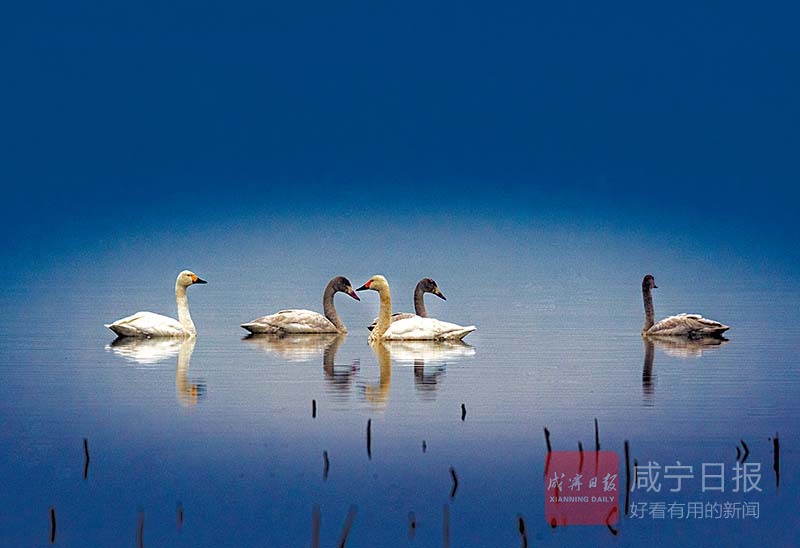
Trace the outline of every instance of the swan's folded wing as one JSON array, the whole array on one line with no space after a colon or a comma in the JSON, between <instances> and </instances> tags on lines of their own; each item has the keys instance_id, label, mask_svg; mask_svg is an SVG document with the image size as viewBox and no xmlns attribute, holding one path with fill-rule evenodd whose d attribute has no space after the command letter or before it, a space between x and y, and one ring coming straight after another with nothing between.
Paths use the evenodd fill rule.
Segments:
<instances>
[{"instance_id":1,"label":"swan's folded wing","mask_svg":"<svg viewBox=\"0 0 800 548\"><path fill-rule=\"evenodd\" d=\"M393 322L382 337L389 340L459 340L464 338L468 334L476 329L474 325L465 327L453 323L445 322L431 318L424 318L414 315L414 316Z\"/></svg>"},{"instance_id":2,"label":"swan's folded wing","mask_svg":"<svg viewBox=\"0 0 800 548\"><path fill-rule=\"evenodd\" d=\"M730 328L730 327L719 322L705 318L697 314L680 314L663 319L651 327L647 332L648 335L658 335L681 336L697 337L706 336L719 336Z\"/></svg>"},{"instance_id":3,"label":"swan's folded wing","mask_svg":"<svg viewBox=\"0 0 800 548\"><path fill-rule=\"evenodd\" d=\"M302 309L295 310L283 310L271 315L262 317L241 325L245 329L253 333L303 334L314 333L337 332L336 327L324 316L316 312Z\"/></svg>"},{"instance_id":4,"label":"swan's folded wing","mask_svg":"<svg viewBox=\"0 0 800 548\"><path fill-rule=\"evenodd\" d=\"M106 326L120 336L147 337L165 337L180 336L186 334L181 324L173 318L150 312L142 311L107 325Z\"/></svg>"},{"instance_id":5,"label":"swan's folded wing","mask_svg":"<svg viewBox=\"0 0 800 548\"><path fill-rule=\"evenodd\" d=\"M394 322L401 319L405 319L410 318L415 316L415 314L409 313L394 313L391 317L391 321ZM377 324L378 318L375 318L372 323L368 326L368 330L371 331L375 328Z\"/></svg>"}]
</instances>

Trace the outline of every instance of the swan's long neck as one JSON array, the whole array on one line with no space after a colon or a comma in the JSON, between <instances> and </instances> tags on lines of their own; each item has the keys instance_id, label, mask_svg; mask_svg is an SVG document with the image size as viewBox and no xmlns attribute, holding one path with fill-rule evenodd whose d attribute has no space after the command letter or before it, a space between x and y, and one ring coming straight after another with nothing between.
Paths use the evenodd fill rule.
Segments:
<instances>
[{"instance_id":1,"label":"swan's long neck","mask_svg":"<svg viewBox=\"0 0 800 548\"><path fill-rule=\"evenodd\" d=\"M178 320L186 331L191 335L195 335L196 331L195 326L190 315L187 294L186 292L187 288L180 284L176 284L175 290L178 315Z\"/></svg>"},{"instance_id":2,"label":"swan's long neck","mask_svg":"<svg viewBox=\"0 0 800 548\"><path fill-rule=\"evenodd\" d=\"M654 310L653 305L651 288L648 286L643 286L642 290L643 294L644 307L645 311L645 322L643 328L643 333L647 332L654 324Z\"/></svg>"},{"instance_id":3,"label":"swan's long neck","mask_svg":"<svg viewBox=\"0 0 800 548\"><path fill-rule=\"evenodd\" d=\"M414 293L414 306L416 315L423 317L428 317L425 305L424 298L424 291L421 282L417 284Z\"/></svg>"},{"instance_id":4,"label":"swan's long neck","mask_svg":"<svg viewBox=\"0 0 800 548\"><path fill-rule=\"evenodd\" d=\"M391 324L391 299L389 287L385 287L379 291L380 305L378 319L377 323L371 334L370 339L373 340L382 337Z\"/></svg>"},{"instance_id":5,"label":"swan's long neck","mask_svg":"<svg viewBox=\"0 0 800 548\"><path fill-rule=\"evenodd\" d=\"M325 317L335 326L338 331L344 333L347 331L344 325L340 319L334 305L334 296L336 292L331 281L326 287L323 296L323 309Z\"/></svg>"}]
</instances>

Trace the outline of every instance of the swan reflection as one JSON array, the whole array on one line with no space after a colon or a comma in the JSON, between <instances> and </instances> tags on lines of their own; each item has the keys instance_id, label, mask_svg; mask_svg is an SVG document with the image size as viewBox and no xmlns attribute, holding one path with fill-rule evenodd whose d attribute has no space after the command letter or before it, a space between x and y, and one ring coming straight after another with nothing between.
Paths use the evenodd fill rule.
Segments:
<instances>
[{"instance_id":1,"label":"swan reflection","mask_svg":"<svg viewBox=\"0 0 800 548\"><path fill-rule=\"evenodd\" d=\"M118 338L105 347L116 355L123 358L127 361L137 365L152 366L171 358L179 353L182 343L187 342L179 338L139 338L128 337L124 338Z\"/></svg>"},{"instance_id":2,"label":"swan reflection","mask_svg":"<svg viewBox=\"0 0 800 548\"><path fill-rule=\"evenodd\" d=\"M359 370L359 361L355 360L350 364L335 364L335 355L347 336L339 333L325 349L323 355L323 369L325 376L331 387L343 392L347 392L351 388L354 375Z\"/></svg>"},{"instance_id":3,"label":"swan reflection","mask_svg":"<svg viewBox=\"0 0 800 548\"><path fill-rule=\"evenodd\" d=\"M281 335L264 334L260 335L249 335L241 340L271 354L273 354L291 363L314 361L329 348L335 344L337 349L346 335L335 333L325 333L323 334Z\"/></svg>"},{"instance_id":4,"label":"swan reflection","mask_svg":"<svg viewBox=\"0 0 800 548\"><path fill-rule=\"evenodd\" d=\"M364 386L365 396L369 402L383 406L388 402L392 371L391 362L395 361L396 365L413 365L415 388L423 394L432 396L444 374L447 364L468 357L474 356L475 348L461 341L420 341L376 340L369 343L377 358L379 369L379 380L377 384L368 384Z\"/></svg>"},{"instance_id":5,"label":"swan reflection","mask_svg":"<svg viewBox=\"0 0 800 548\"><path fill-rule=\"evenodd\" d=\"M414 367L414 385L421 395L433 397L445 373L447 363L475 355L475 348L462 341L388 341L384 344L388 346L392 359L401 364L410 362Z\"/></svg>"},{"instance_id":6,"label":"swan reflection","mask_svg":"<svg viewBox=\"0 0 800 548\"><path fill-rule=\"evenodd\" d=\"M167 339L161 338L119 338L106 347L116 355L121 357L127 361L137 365L151 366L177 356L175 380L176 399L181 404L188 407L193 406L203 397L206 391L206 383L190 381L187 376L191 358L196 342L195 337L181 339L171 338Z\"/></svg>"},{"instance_id":7,"label":"swan reflection","mask_svg":"<svg viewBox=\"0 0 800 548\"><path fill-rule=\"evenodd\" d=\"M649 405L653 405L654 393L654 381L655 377L653 371L655 351L655 347L659 348L668 356L684 359L700 358L706 352L719 350L729 340L724 338L709 338L691 339L675 337L648 337L643 338L644 348L644 361L642 377L642 387L644 400Z\"/></svg>"},{"instance_id":8,"label":"swan reflection","mask_svg":"<svg viewBox=\"0 0 800 548\"><path fill-rule=\"evenodd\" d=\"M322 334L280 335L265 334L251 335L241 340L290 363L311 362L317 361L322 354L323 371L332 388L341 391L346 391L351 387L354 374L360 368L357 359L350 364L335 364L335 356L346 338L346 334L334 333Z\"/></svg>"},{"instance_id":9,"label":"swan reflection","mask_svg":"<svg viewBox=\"0 0 800 548\"><path fill-rule=\"evenodd\" d=\"M475 356L475 349L470 345L461 341L392 341L384 342L394 360L399 363L408 363L415 364L420 360L427 364L443 364L467 357Z\"/></svg>"},{"instance_id":10,"label":"swan reflection","mask_svg":"<svg viewBox=\"0 0 800 548\"><path fill-rule=\"evenodd\" d=\"M369 345L377 358L379 369L379 380L377 384L369 384L365 385L364 390L365 396L368 401L380 408L384 408L388 400L391 383L391 353L385 341L379 339L369 341Z\"/></svg>"},{"instance_id":11,"label":"swan reflection","mask_svg":"<svg viewBox=\"0 0 800 548\"><path fill-rule=\"evenodd\" d=\"M421 395L431 396L435 396L435 392L443 378L446 369L444 364L433 364L426 366L425 360L421 359L414 362L414 385Z\"/></svg>"}]
</instances>

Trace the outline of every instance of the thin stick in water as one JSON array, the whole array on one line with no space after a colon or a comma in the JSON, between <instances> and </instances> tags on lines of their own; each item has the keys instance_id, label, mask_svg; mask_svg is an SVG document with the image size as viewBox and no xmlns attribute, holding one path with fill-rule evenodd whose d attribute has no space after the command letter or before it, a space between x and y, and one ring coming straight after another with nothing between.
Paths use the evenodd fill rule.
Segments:
<instances>
[{"instance_id":1,"label":"thin stick in water","mask_svg":"<svg viewBox=\"0 0 800 548\"><path fill-rule=\"evenodd\" d=\"M443 508L443 548L449 548L450 544L450 514L449 505L445 504Z\"/></svg>"},{"instance_id":2,"label":"thin stick in water","mask_svg":"<svg viewBox=\"0 0 800 548\"><path fill-rule=\"evenodd\" d=\"M624 440L624 447L626 470L626 486L625 509L625 515L627 516L629 513L629 498L631 489L630 488L630 467L629 448L629 444L628 440Z\"/></svg>"},{"instance_id":3,"label":"thin stick in water","mask_svg":"<svg viewBox=\"0 0 800 548\"><path fill-rule=\"evenodd\" d=\"M450 467L450 471L451 477L453 481L453 484L450 495L451 500L454 500L458 487L459 481L458 483L458 478L455 471L453 467Z\"/></svg>"},{"instance_id":4,"label":"thin stick in water","mask_svg":"<svg viewBox=\"0 0 800 548\"><path fill-rule=\"evenodd\" d=\"M552 452L552 450L550 440L550 433L547 427L544 427L544 433L547 447L547 451L548 453Z\"/></svg>"},{"instance_id":5,"label":"thin stick in water","mask_svg":"<svg viewBox=\"0 0 800 548\"><path fill-rule=\"evenodd\" d=\"M773 467L776 477L776 489L779 488L780 478L780 444L778 435L777 431L773 440L773 452L774 456Z\"/></svg>"},{"instance_id":6,"label":"thin stick in water","mask_svg":"<svg viewBox=\"0 0 800 548\"><path fill-rule=\"evenodd\" d=\"M320 544L320 535L321 513L319 505L315 504L312 510L312 523L311 548L319 548Z\"/></svg>"},{"instance_id":7,"label":"thin stick in water","mask_svg":"<svg viewBox=\"0 0 800 548\"><path fill-rule=\"evenodd\" d=\"M184 517L184 511L181 503L179 503L177 507L176 516L177 529L181 529L183 523Z\"/></svg>"},{"instance_id":8,"label":"thin stick in water","mask_svg":"<svg viewBox=\"0 0 800 548\"><path fill-rule=\"evenodd\" d=\"M519 515L518 518L518 528L521 539L521 544L522 548L528 548L528 540L526 530L525 522L523 516Z\"/></svg>"},{"instance_id":9,"label":"thin stick in water","mask_svg":"<svg viewBox=\"0 0 800 548\"><path fill-rule=\"evenodd\" d=\"M140 511L138 515L137 539L137 548L143 548L144 544L143 534L144 528L144 512Z\"/></svg>"},{"instance_id":10,"label":"thin stick in water","mask_svg":"<svg viewBox=\"0 0 800 548\"><path fill-rule=\"evenodd\" d=\"M461 420L464 421L466 416L466 408L464 403L462 403L461 406Z\"/></svg>"},{"instance_id":11,"label":"thin stick in water","mask_svg":"<svg viewBox=\"0 0 800 548\"><path fill-rule=\"evenodd\" d=\"M595 431L595 437L596 451L600 451L599 430L598 419L596 418L594 419Z\"/></svg>"},{"instance_id":12,"label":"thin stick in water","mask_svg":"<svg viewBox=\"0 0 800 548\"><path fill-rule=\"evenodd\" d=\"M409 530L408 534L409 536L409 540L413 540L416 530L417 524L414 512L410 511L408 515L409 523Z\"/></svg>"},{"instance_id":13,"label":"thin stick in water","mask_svg":"<svg viewBox=\"0 0 800 548\"><path fill-rule=\"evenodd\" d=\"M618 513L617 508L612 508L609 512L606 517L606 523L607 527L613 536L618 536L619 531L612 526L611 520L614 515Z\"/></svg>"},{"instance_id":14,"label":"thin stick in water","mask_svg":"<svg viewBox=\"0 0 800 548\"><path fill-rule=\"evenodd\" d=\"M352 505L349 510L346 518L345 523L337 544L338 548L345 548L347 540L348 537L357 513L357 507L354 505Z\"/></svg>"},{"instance_id":15,"label":"thin stick in water","mask_svg":"<svg viewBox=\"0 0 800 548\"><path fill-rule=\"evenodd\" d=\"M50 543L53 544L55 543L57 525L55 508L51 506L49 510L50 518Z\"/></svg>"},{"instance_id":16,"label":"thin stick in water","mask_svg":"<svg viewBox=\"0 0 800 548\"><path fill-rule=\"evenodd\" d=\"M312 418L316 418L317 412L317 403L315 399L312 399Z\"/></svg>"},{"instance_id":17,"label":"thin stick in water","mask_svg":"<svg viewBox=\"0 0 800 548\"><path fill-rule=\"evenodd\" d=\"M83 444L85 459L83 474L83 478L85 481L88 477L88 473L90 460L88 445L88 438L83 437Z\"/></svg>"},{"instance_id":18,"label":"thin stick in water","mask_svg":"<svg viewBox=\"0 0 800 548\"><path fill-rule=\"evenodd\" d=\"M326 481L328 477L330 463L329 462L328 452L324 450L323 455L324 466L323 469L323 481Z\"/></svg>"},{"instance_id":19,"label":"thin stick in water","mask_svg":"<svg viewBox=\"0 0 800 548\"><path fill-rule=\"evenodd\" d=\"M366 435L367 451L368 457L371 461L371 419L368 419Z\"/></svg>"}]
</instances>

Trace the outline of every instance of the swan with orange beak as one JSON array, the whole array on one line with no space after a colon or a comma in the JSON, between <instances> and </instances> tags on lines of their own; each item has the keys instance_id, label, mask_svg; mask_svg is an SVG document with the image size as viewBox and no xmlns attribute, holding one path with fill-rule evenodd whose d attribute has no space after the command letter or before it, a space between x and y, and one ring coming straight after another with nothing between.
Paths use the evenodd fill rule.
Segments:
<instances>
[{"instance_id":1,"label":"swan with orange beak","mask_svg":"<svg viewBox=\"0 0 800 548\"><path fill-rule=\"evenodd\" d=\"M378 292L380 300L380 306L378 318L374 328L370 334L369 341L382 340L460 340L477 328L473 326L461 326L453 323L445 322L436 319L417 316L392 321L390 286L383 275L374 275L356 291L370 290Z\"/></svg>"}]
</instances>

